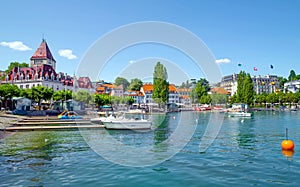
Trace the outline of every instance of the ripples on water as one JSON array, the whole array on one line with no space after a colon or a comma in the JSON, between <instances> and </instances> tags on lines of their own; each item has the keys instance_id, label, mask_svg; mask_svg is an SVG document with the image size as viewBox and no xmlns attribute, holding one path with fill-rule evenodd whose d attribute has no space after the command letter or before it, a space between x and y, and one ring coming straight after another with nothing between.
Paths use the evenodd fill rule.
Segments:
<instances>
[{"instance_id":1,"label":"ripples on water","mask_svg":"<svg viewBox=\"0 0 300 187\"><path fill-rule=\"evenodd\" d=\"M253 118L231 118L225 117L221 131L212 145L203 153L199 153L199 144L207 125L211 113L197 113L198 126L193 136L187 145L176 155L157 165L146 167L128 167L114 164L104 159L92 150L84 140L79 131L42 131L18 132L0 141L0 186L125 186L283 186L296 186L300 181L299 149L300 135L300 127L299 112L256 112ZM128 131L109 131L109 134L119 141L123 142L125 146L132 145L137 146L158 144L169 138L176 128L176 124L180 118L179 114L170 114L158 124L163 124L154 131L139 133ZM291 159L282 155L280 144L284 137L285 128L289 128L289 137L295 141L295 153ZM183 118L187 126L192 122L187 119ZM103 147L105 142L100 142ZM135 155L137 160L139 155Z\"/></svg>"}]
</instances>

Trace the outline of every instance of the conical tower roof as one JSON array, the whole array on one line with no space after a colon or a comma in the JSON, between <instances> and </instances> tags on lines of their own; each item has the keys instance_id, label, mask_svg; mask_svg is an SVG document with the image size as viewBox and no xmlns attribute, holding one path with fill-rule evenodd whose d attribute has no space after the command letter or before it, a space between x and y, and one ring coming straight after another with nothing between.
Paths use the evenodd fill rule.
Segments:
<instances>
[{"instance_id":1,"label":"conical tower roof","mask_svg":"<svg viewBox=\"0 0 300 187\"><path fill-rule=\"evenodd\" d=\"M33 55L30 59L30 60L35 59L50 59L55 62L56 62L52 55L50 50L48 46L46 41L43 39L40 45L37 49Z\"/></svg>"}]
</instances>

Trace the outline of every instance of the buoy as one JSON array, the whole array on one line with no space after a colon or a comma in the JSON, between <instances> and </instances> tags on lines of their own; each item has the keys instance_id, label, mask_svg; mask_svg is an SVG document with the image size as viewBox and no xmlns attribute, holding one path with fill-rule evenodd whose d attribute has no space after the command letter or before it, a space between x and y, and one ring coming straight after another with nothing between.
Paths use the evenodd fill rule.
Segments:
<instances>
[{"instance_id":1,"label":"buoy","mask_svg":"<svg viewBox=\"0 0 300 187\"><path fill-rule=\"evenodd\" d=\"M294 144L292 140L283 140L281 145L283 150L294 150Z\"/></svg>"},{"instance_id":2,"label":"buoy","mask_svg":"<svg viewBox=\"0 0 300 187\"><path fill-rule=\"evenodd\" d=\"M282 150L286 150L293 151L294 149L294 145L293 141L288 139L288 130L286 127L286 139L282 141L281 145L282 149Z\"/></svg>"}]
</instances>

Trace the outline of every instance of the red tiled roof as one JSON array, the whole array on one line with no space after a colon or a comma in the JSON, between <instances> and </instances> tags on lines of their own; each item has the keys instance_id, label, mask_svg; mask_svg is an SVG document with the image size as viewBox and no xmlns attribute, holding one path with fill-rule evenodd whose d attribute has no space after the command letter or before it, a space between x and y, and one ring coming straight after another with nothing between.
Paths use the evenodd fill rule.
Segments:
<instances>
[{"instance_id":1,"label":"red tiled roof","mask_svg":"<svg viewBox=\"0 0 300 187\"><path fill-rule=\"evenodd\" d=\"M176 89L175 85L171 84L169 86L169 92L177 92L177 87Z\"/></svg>"},{"instance_id":2,"label":"red tiled roof","mask_svg":"<svg viewBox=\"0 0 300 187\"><path fill-rule=\"evenodd\" d=\"M211 91L212 93L221 94L228 94L228 93L224 88L220 87L214 87L216 88L212 88Z\"/></svg>"},{"instance_id":3,"label":"red tiled roof","mask_svg":"<svg viewBox=\"0 0 300 187\"><path fill-rule=\"evenodd\" d=\"M144 92L148 92L153 91L153 85L151 84L144 84L142 87L142 88Z\"/></svg>"},{"instance_id":4,"label":"red tiled roof","mask_svg":"<svg viewBox=\"0 0 300 187\"><path fill-rule=\"evenodd\" d=\"M153 84L144 84L142 87L144 91L145 92L149 91L153 91ZM171 84L169 86L169 92L177 92L177 87L176 89L175 85Z\"/></svg>"},{"instance_id":5,"label":"red tiled roof","mask_svg":"<svg viewBox=\"0 0 300 187\"><path fill-rule=\"evenodd\" d=\"M50 59L54 61L55 61L55 60L52 55L50 50L45 40L43 39L42 43L40 45L35 52L31 58L32 59L46 59L44 58Z\"/></svg>"}]
</instances>

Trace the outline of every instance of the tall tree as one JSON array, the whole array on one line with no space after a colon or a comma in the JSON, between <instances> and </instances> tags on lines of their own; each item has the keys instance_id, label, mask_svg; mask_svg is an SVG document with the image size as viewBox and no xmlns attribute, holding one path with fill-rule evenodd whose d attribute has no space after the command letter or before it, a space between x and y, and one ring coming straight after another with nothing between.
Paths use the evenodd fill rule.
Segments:
<instances>
[{"instance_id":1,"label":"tall tree","mask_svg":"<svg viewBox=\"0 0 300 187\"><path fill-rule=\"evenodd\" d=\"M167 103L169 94L169 84L167 80L168 78L167 71L165 67L159 62L157 62L157 63L154 70L153 77L153 90L152 97L156 103L157 102L159 105Z\"/></svg>"},{"instance_id":2,"label":"tall tree","mask_svg":"<svg viewBox=\"0 0 300 187\"><path fill-rule=\"evenodd\" d=\"M203 88L204 87L206 92L208 92L210 89L209 83L205 78L201 78L198 80L198 84L199 82Z\"/></svg>"},{"instance_id":3,"label":"tall tree","mask_svg":"<svg viewBox=\"0 0 300 187\"><path fill-rule=\"evenodd\" d=\"M291 81L295 80L296 76L296 74L294 70L291 70L289 75L288 80Z\"/></svg>"},{"instance_id":4,"label":"tall tree","mask_svg":"<svg viewBox=\"0 0 300 187\"><path fill-rule=\"evenodd\" d=\"M140 91L140 90L143 85L143 83L140 79L136 78L134 79L132 79L130 84L129 89L130 90Z\"/></svg>"},{"instance_id":5,"label":"tall tree","mask_svg":"<svg viewBox=\"0 0 300 187\"><path fill-rule=\"evenodd\" d=\"M118 77L115 79L115 83L117 86L122 85L123 85L123 89L126 90L127 90L127 89L130 84L127 79L126 79L122 77Z\"/></svg>"},{"instance_id":6,"label":"tall tree","mask_svg":"<svg viewBox=\"0 0 300 187\"><path fill-rule=\"evenodd\" d=\"M237 102L247 103L249 105L253 103L254 97L253 83L251 78L250 74L247 74L243 71L241 71L238 76L237 95Z\"/></svg>"}]
</instances>

